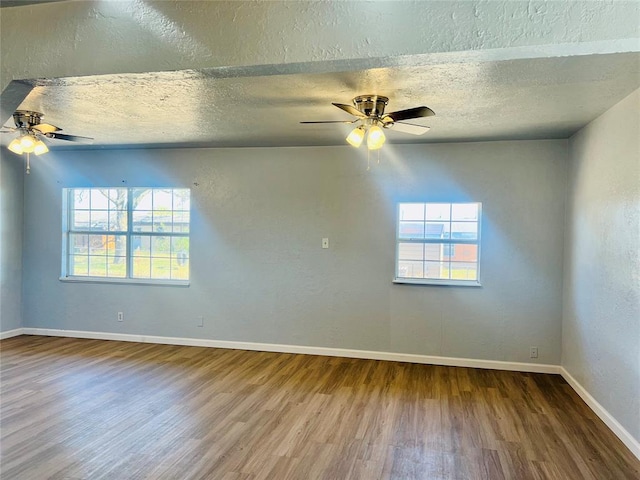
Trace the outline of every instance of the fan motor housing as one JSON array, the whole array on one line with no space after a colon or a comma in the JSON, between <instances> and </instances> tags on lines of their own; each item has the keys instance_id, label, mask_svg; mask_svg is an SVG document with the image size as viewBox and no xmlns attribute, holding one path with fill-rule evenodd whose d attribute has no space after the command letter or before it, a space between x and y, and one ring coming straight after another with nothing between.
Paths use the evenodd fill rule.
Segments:
<instances>
[{"instance_id":1,"label":"fan motor housing","mask_svg":"<svg viewBox=\"0 0 640 480\"><path fill-rule=\"evenodd\" d=\"M354 98L353 101L354 105L359 111L368 116L375 116L380 117L384 114L384 110L389 101L388 97L375 95L362 95Z\"/></svg>"},{"instance_id":2,"label":"fan motor housing","mask_svg":"<svg viewBox=\"0 0 640 480\"><path fill-rule=\"evenodd\" d=\"M43 114L38 112L33 111L21 110L17 110L13 115L13 117L16 127L21 128L29 128L32 126L40 124Z\"/></svg>"}]
</instances>

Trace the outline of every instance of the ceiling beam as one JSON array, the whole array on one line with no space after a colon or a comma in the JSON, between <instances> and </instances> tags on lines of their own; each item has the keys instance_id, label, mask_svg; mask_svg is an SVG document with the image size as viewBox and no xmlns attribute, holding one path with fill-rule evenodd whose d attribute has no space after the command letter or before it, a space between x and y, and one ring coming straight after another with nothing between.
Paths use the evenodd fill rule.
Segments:
<instances>
[{"instance_id":1,"label":"ceiling beam","mask_svg":"<svg viewBox=\"0 0 640 480\"><path fill-rule=\"evenodd\" d=\"M232 66L292 64L463 52L469 53L517 48L542 48L554 55L567 46L635 41L638 46L640 2L526 1L461 2L437 1L290 2L286 1L182 1L178 2L135 0L111 2L87 0L47 3L26 8L0 8L0 88L4 89L11 80L137 73L193 69L198 70Z\"/></svg>"}]
</instances>

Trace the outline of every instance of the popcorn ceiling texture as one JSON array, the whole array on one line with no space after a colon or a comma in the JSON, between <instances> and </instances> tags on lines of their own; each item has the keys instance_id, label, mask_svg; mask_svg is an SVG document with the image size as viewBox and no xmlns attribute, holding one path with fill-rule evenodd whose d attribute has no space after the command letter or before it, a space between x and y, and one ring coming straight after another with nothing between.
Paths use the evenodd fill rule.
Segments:
<instances>
[{"instance_id":1,"label":"popcorn ceiling texture","mask_svg":"<svg viewBox=\"0 0 640 480\"><path fill-rule=\"evenodd\" d=\"M453 2L448 1L302 2L274 1L182 1L178 2L137 0L109 2L83 1L4 8L0 10L0 42L12 47L3 51L0 74L2 91L11 80L207 68L220 66L273 64L495 49L527 46L580 43L639 38L639 2L595 2L573 1L553 2L501 1Z\"/></svg>"},{"instance_id":2,"label":"popcorn ceiling texture","mask_svg":"<svg viewBox=\"0 0 640 480\"><path fill-rule=\"evenodd\" d=\"M433 127L427 135L417 136L388 131L388 142L409 143L505 139L566 138L637 87L640 70L640 55L631 53L618 54L510 60L491 62L380 68L347 72L220 77L214 72L189 71L82 77L39 82L20 107L45 112L45 120L61 127L67 132L94 138L94 146L117 146L121 145L186 147L295 146L344 145L344 139L353 125L300 125L300 120L347 120L351 117L331 105L331 101L347 102L362 91L384 93L391 96L387 112L425 104L436 110L436 117L413 121ZM6 136L0 140L6 142L11 139Z\"/></svg>"},{"instance_id":3,"label":"popcorn ceiling texture","mask_svg":"<svg viewBox=\"0 0 640 480\"><path fill-rule=\"evenodd\" d=\"M403 143L513 139L566 138L636 88L640 67L640 55L632 50L634 38L640 37L640 2L396 2L340 2L72 1L0 9L1 68L3 121L10 121L10 112L19 107L45 112L45 121L61 126L65 132L94 138L96 146L160 146L204 147L342 145L347 126L302 126L298 121L348 118L329 104L333 101L348 103L356 94L377 93L390 96L390 110L428 104L438 115L422 122L433 129L421 137L392 133L388 141ZM20 81L36 87L26 98L16 94ZM73 147L67 142L53 141L53 147Z\"/></svg>"}]
</instances>

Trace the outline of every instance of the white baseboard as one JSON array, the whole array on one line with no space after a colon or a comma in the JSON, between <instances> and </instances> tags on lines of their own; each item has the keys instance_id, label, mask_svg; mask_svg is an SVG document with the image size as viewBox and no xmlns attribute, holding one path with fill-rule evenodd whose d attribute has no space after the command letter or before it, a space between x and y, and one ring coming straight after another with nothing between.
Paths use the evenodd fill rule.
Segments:
<instances>
[{"instance_id":1,"label":"white baseboard","mask_svg":"<svg viewBox=\"0 0 640 480\"><path fill-rule=\"evenodd\" d=\"M640 442L633 437L593 396L563 367L560 367L560 373L563 377L582 399L594 412L632 452L640 461Z\"/></svg>"},{"instance_id":2,"label":"white baseboard","mask_svg":"<svg viewBox=\"0 0 640 480\"><path fill-rule=\"evenodd\" d=\"M0 340L9 338L17 336L24 334L23 330L25 329L21 328L18 328L16 329L10 330L2 332L0 332Z\"/></svg>"},{"instance_id":3,"label":"white baseboard","mask_svg":"<svg viewBox=\"0 0 640 480\"><path fill-rule=\"evenodd\" d=\"M300 354L405 362L423 364L515 371L537 373L560 374L596 414L629 449L640 459L640 443L576 381L563 367L556 365L459 358L387 352L321 347L215 340L191 338L139 335L115 333L35 328L22 328L1 333L0 339L22 334L134 342L206 347Z\"/></svg>"},{"instance_id":4,"label":"white baseboard","mask_svg":"<svg viewBox=\"0 0 640 480\"><path fill-rule=\"evenodd\" d=\"M322 347L260 343L189 338L139 335L114 333L34 328L23 328L24 334L122 341L205 347L300 354L392 361L449 366L503 370L527 372L560 374L560 367L556 365L472 359L411 354Z\"/></svg>"}]
</instances>

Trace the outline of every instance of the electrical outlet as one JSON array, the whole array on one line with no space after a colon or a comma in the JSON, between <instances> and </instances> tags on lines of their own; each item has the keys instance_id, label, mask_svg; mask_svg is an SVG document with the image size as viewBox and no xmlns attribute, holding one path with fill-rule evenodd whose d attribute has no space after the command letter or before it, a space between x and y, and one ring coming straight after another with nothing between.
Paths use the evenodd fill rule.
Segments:
<instances>
[{"instance_id":1,"label":"electrical outlet","mask_svg":"<svg viewBox=\"0 0 640 480\"><path fill-rule=\"evenodd\" d=\"M198 316L197 319L197 327L203 327L203 323L204 317L202 316Z\"/></svg>"},{"instance_id":2,"label":"electrical outlet","mask_svg":"<svg viewBox=\"0 0 640 480\"><path fill-rule=\"evenodd\" d=\"M118 312L117 315L117 321L119 322L123 322L124 319L123 312Z\"/></svg>"},{"instance_id":3,"label":"electrical outlet","mask_svg":"<svg viewBox=\"0 0 640 480\"><path fill-rule=\"evenodd\" d=\"M530 347L530 358L538 358L538 347L534 346Z\"/></svg>"}]
</instances>

